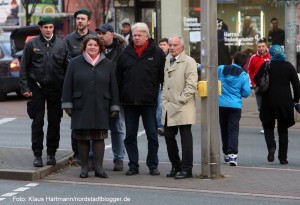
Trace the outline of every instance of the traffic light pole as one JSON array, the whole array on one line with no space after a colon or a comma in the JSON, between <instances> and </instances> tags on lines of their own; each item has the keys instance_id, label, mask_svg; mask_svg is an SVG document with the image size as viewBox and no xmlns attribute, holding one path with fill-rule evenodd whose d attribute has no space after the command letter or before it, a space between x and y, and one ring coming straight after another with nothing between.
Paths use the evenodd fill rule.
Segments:
<instances>
[{"instance_id":1,"label":"traffic light pole","mask_svg":"<svg viewBox=\"0 0 300 205\"><path fill-rule=\"evenodd\" d=\"M216 0L200 0L201 10L201 48L200 48L202 71L201 80L207 80L207 89L208 93L207 97L202 97L201 100L201 164L202 173L201 174L202 178L219 178L221 174L220 167L219 121L218 102L218 73L217 66L218 58L217 35L217 4Z\"/></svg>"}]
</instances>

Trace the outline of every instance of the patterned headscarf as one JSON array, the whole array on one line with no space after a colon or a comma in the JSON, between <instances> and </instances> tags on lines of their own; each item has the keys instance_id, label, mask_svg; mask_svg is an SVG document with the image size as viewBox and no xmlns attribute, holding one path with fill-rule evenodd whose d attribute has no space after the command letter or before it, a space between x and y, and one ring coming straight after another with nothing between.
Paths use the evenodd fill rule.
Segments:
<instances>
[{"instance_id":1,"label":"patterned headscarf","mask_svg":"<svg viewBox=\"0 0 300 205\"><path fill-rule=\"evenodd\" d=\"M269 52L271 56L271 61L276 61L285 60L286 58L286 57L281 46L279 45L274 45L270 48Z\"/></svg>"}]
</instances>

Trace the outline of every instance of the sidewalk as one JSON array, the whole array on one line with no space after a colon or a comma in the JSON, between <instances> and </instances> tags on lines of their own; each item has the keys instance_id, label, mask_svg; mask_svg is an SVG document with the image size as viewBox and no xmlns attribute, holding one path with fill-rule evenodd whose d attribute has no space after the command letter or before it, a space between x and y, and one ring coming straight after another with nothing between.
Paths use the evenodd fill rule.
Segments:
<instances>
[{"instance_id":1,"label":"sidewalk","mask_svg":"<svg viewBox=\"0 0 300 205\"><path fill-rule=\"evenodd\" d=\"M277 167L272 168L250 167L233 167L223 164L221 166L221 172L224 177L222 179L208 180L203 180L198 177L201 172L201 165L197 164L194 167L194 178L182 180L176 180L172 178L166 178L165 176L170 169L170 163L159 163L160 176L150 176L145 162L141 162L140 174L135 176L125 176L125 170L122 172L112 172L113 165L111 160L105 160L104 167L109 177L108 179L102 179L94 177L94 172L89 172L89 178L83 179L79 178L80 166L68 166L69 159L72 155L71 150L59 150L57 153L57 164L54 166L45 166L41 168L34 168L32 165L32 152L30 148L14 148L0 147L0 179L24 180L31 181L43 179L68 183L81 182L86 182L97 185L101 184L109 186L130 187L136 187L154 189L164 189L190 191L206 193L218 193L246 195L300 200L300 169L288 169L283 166L282 169ZM241 127L256 127L261 128L261 124L259 119L254 95L244 100L242 118L240 123ZM300 122L298 122L290 129L300 129ZM46 153L43 153L43 162L46 163ZM124 163L126 169L127 162Z\"/></svg>"}]
</instances>

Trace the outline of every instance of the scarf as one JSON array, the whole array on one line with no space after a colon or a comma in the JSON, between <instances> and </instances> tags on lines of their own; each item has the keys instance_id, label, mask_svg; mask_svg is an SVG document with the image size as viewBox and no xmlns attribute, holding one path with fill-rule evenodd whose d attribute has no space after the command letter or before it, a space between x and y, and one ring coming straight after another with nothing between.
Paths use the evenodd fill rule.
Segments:
<instances>
[{"instance_id":1,"label":"scarf","mask_svg":"<svg viewBox=\"0 0 300 205\"><path fill-rule=\"evenodd\" d=\"M144 51L148 46L149 45L149 41L148 40L140 47L136 47L138 46L134 45L134 49L136 52L139 58L141 56Z\"/></svg>"},{"instance_id":2,"label":"scarf","mask_svg":"<svg viewBox=\"0 0 300 205\"><path fill-rule=\"evenodd\" d=\"M271 61L283 61L287 58L286 57L281 46L279 45L274 45L270 48L269 52L271 56Z\"/></svg>"},{"instance_id":3,"label":"scarf","mask_svg":"<svg viewBox=\"0 0 300 205\"><path fill-rule=\"evenodd\" d=\"M91 59L93 58L86 52L83 52L83 55L87 58L85 58L90 64L94 66L97 62L100 57L100 54L97 55L95 59Z\"/></svg>"}]
</instances>

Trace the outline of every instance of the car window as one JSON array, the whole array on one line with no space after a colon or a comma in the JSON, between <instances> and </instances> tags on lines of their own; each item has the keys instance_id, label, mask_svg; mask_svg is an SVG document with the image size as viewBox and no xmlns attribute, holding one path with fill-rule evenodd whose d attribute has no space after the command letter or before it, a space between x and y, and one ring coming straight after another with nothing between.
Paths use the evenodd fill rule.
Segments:
<instances>
[{"instance_id":1,"label":"car window","mask_svg":"<svg viewBox=\"0 0 300 205\"><path fill-rule=\"evenodd\" d=\"M0 48L0 58L2 58L6 55L4 54L8 55L11 55L10 43L8 42L1 42L2 46Z\"/></svg>"},{"instance_id":2,"label":"car window","mask_svg":"<svg viewBox=\"0 0 300 205\"><path fill-rule=\"evenodd\" d=\"M11 55L10 43L8 41L7 43L3 43L5 51L8 55Z\"/></svg>"}]
</instances>

